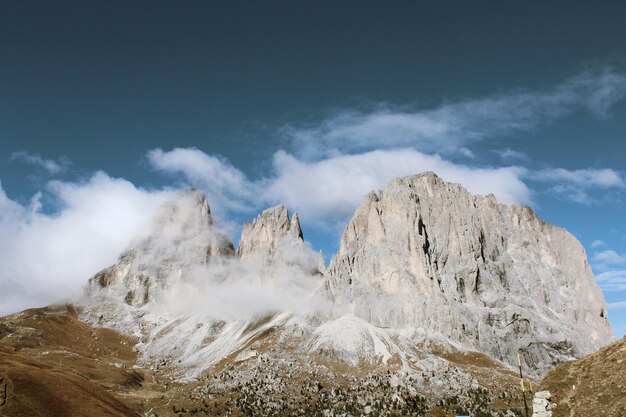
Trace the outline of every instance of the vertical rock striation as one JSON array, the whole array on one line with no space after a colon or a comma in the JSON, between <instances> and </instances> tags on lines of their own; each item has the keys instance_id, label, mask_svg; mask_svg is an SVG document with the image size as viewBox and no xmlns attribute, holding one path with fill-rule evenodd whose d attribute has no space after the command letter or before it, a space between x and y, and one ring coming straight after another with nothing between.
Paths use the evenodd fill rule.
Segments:
<instances>
[{"instance_id":1,"label":"vertical rock striation","mask_svg":"<svg viewBox=\"0 0 626 417\"><path fill-rule=\"evenodd\" d=\"M166 288L172 279L181 279L190 267L207 263L210 258L234 257L234 248L231 242L215 227L207 199L202 192L194 189L187 189L179 191L176 197L163 205L159 210L149 229L135 239L128 250L123 253L116 264L101 271L90 279L85 289L87 295L99 298L116 300L121 297L128 306L141 306L154 299L155 292Z\"/></svg>"},{"instance_id":2,"label":"vertical rock striation","mask_svg":"<svg viewBox=\"0 0 626 417\"><path fill-rule=\"evenodd\" d=\"M338 253L332 258L326 278L326 291L342 314L346 309L379 328L412 329L433 341L446 340L469 349L480 351L509 364L514 364L517 351L521 351L526 365L536 374L541 374L558 362L591 353L612 340L612 332L607 319L605 301L587 262L584 249L568 231L542 222L530 208L498 204L494 196L473 196L460 185L445 182L432 172L392 181L386 189L368 194L344 231Z\"/></svg>"},{"instance_id":3,"label":"vertical rock striation","mask_svg":"<svg viewBox=\"0 0 626 417\"><path fill-rule=\"evenodd\" d=\"M284 244L294 244L298 245L303 243L303 236L297 212L290 220L287 208L283 205L279 205L274 207L267 209L254 219L253 223L245 223L242 232L237 251L237 255L242 259L246 259L259 254L268 255L276 252L279 247Z\"/></svg>"},{"instance_id":4,"label":"vertical rock striation","mask_svg":"<svg viewBox=\"0 0 626 417\"><path fill-rule=\"evenodd\" d=\"M612 340L604 298L587 263L585 251L569 232L541 221L530 208L498 204L494 196L473 196L458 184L447 183L431 172L392 181L386 189L368 194L342 234L339 251L325 270L322 258L305 244L297 213L290 218L287 208L281 205L265 210L250 225L245 223L237 251L214 224L205 195L195 190L184 190L161 208L150 229L137 238L116 264L91 277L86 287L82 318L140 336L138 347L146 361L166 358L197 373L228 356L271 328L292 352L327 354L354 364L422 355L439 349L432 344L480 352L513 366L519 351L529 372L538 376L557 363L595 351Z\"/></svg>"}]
</instances>

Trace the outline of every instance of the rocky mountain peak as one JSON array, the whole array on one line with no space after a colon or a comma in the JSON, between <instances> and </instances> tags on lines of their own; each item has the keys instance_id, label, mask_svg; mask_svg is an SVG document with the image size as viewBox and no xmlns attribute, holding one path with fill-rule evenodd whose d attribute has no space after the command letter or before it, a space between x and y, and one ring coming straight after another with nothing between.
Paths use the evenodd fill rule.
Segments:
<instances>
[{"instance_id":1,"label":"rocky mountain peak","mask_svg":"<svg viewBox=\"0 0 626 417\"><path fill-rule=\"evenodd\" d=\"M497 203L495 196L473 196L459 184L447 183L431 172L391 181L385 189L367 195L348 224L328 269L304 241L297 213L291 217L283 204L264 211L249 224L244 224L236 258L231 244L213 223L206 197L194 190L184 191L160 210L151 229L139 238L116 264L92 277L86 291L91 295L83 316L98 324L145 333L140 347L145 358L170 357L197 373L245 345L256 333L245 331L259 316L220 316L221 326L196 326L214 319L201 316L207 303L229 311L230 303L221 298L241 295L245 305L246 290L251 288L247 304L263 306L265 324L254 328L261 332L275 327L282 340L301 355L322 354L354 364L391 360L396 357L415 358L436 348L480 352L499 362L514 365L520 351L525 369L538 376L557 363L590 353L612 340L612 332L606 317L606 303L589 267L582 246L569 232L541 221L531 209ZM159 291L178 308L202 291L215 297L210 304L202 294L196 310L185 310L184 321L178 310L167 312L167 305L156 302ZM285 300L298 300L298 306L284 304Z\"/></svg>"},{"instance_id":2,"label":"rocky mountain peak","mask_svg":"<svg viewBox=\"0 0 626 417\"><path fill-rule=\"evenodd\" d=\"M290 218L287 208L283 205L279 205L274 207L267 209L255 218L252 223L248 223L244 224L237 251L237 255L242 259L248 258L256 254L269 254L274 252L278 246L286 241L289 243L303 243L303 235L297 212Z\"/></svg>"},{"instance_id":3,"label":"rocky mountain peak","mask_svg":"<svg viewBox=\"0 0 626 417\"><path fill-rule=\"evenodd\" d=\"M202 192L196 189L184 189L176 193L173 198L166 202L160 207L149 226L133 240L129 247L120 257L117 263L101 271L91 278L85 290L87 294L113 299L123 299L128 305L143 305L154 298L155 291L165 288L171 279L179 279L188 268L207 263L211 258L230 257L234 255L234 248L232 243L214 224L207 198Z\"/></svg>"},{"instance_id":4,"label":"rocky mountain peak","mask_svg":"<svg viewBox=\"0 0 626 417\"><path fill-rule=\"evenodd\" d=\"M206 233L214 223L207 197L200 190L192 188L179 190L172 198L161 205L149 226L144 232L137 236L131 246L140 246L142 241L164 239L173 240L186 238L190 235Z\"/></svg>"},{"instance_id":5,"label":"rocky mountain peak","mask_svg":"<svg viewBox=\"0 0 626 417\"><path fill-rule=\"evenodd\" d=\"M377 327L422 329L433 339L448 340L472 350L481 351L500 361L513 364L520 350L528 367L540 374L556 363L592 352L612 340L612 332L605 313L607 305L589 267L581 244L565 230L543 223L531 209L499 204L493 196L474 196L458 184L446 182L431 172L393 180L384 190L368 194L345 229L338 254L333 257L327 273L327 291L336 304Z\"/></svg>"}]
</instances>

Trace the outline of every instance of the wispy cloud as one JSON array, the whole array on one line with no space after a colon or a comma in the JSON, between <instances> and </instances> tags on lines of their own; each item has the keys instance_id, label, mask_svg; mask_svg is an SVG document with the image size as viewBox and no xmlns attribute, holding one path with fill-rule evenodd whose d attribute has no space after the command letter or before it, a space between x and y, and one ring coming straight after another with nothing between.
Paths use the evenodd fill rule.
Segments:
<instances>
[{"instance_id":1,"label":"wispy cloud","mask_svg":"<svg viewBox=\"0 0 626 417\"><path fill-rule=\"evenodd\" d=\"M277 152L274 157L274 176L267 180L264 195L267 200L286 203L306 215L319 221L327 218L344 219L352 213L367 192L383 188L391 179L427 171L433 171L448 181L461 183L471 192L484 195L494 193L500 201L508 203L518 202L523 204L530 202L530 192L520 178L525 170L517 167L486 168L477 168L450 162L436 155L430 155L409 149L381 150L353 155L338 155L314 162L305 161L283 151Z\"/></svg>"},{"instance_id":2,"label":"wispy cloud","mask_svg":"<svg viewBox=\"0 0 626 417\"><path fill-rule=\"evenodd\" d=\"M611 292L626 291L626 270L614 270L610 271L603 272L597 275L596 278L600 286L603 290L607 292Z\"/></svg>"},{"instance_id":3,"label":"wispy cloud","mask_svg":"<svg viewBox=\"0 0 626 417\"><path fill-rule=\"evenodd\" d=\"M621 188L625 187L624 179L620 173L611 169L589 169L569 170L561 168L554 168L552 169L545 169L535 172L532 177L537 181L554 182L561 182L568 183L586 188L594 187L605 188L610 188L612 187Z\"/></svg>"},{"instance_id":4,"label":"wispy cloud","mask_svg":"<svg viewBox=\"0 0 626 417\"><path fill-rule=\"evenodd\" d=\"M69 160L66 158L60 158L56 161L51 159L44 159L38 154L21 150L12 153L10 159L14 161L22 161L37 167L41 168L50 174L58 174L66 170L69 165Z\"/></svg>"},{"instance_id":5,"label":"wispy cloud","mask_svg":"<svg viewBox=\"0 0 626 417\"><path fill-rule=\"evenodd\" d=\"M24 308L49 304L69 296L83 285L87 278L102 268L111 264L146 224L158 206L172 195L168 190L149 191L136 187L126 180L113 178L99 171L86 181L74 182L50 181L45 190L50 199L55 200L60 209L52 214L41 213L38 201L40 193L36 194L30 204L22 205L9 199L0 187L0 288L0 315Z\"/></svg>"},{"instance_id":6,"label":"wispy cloud","mask_svg":"<svg viewBox=\"0 0 626 417\"><path fill-rule=\"evenodd\" d=\"M608 303L607 306L609 309L626 309L626 301L620 301L618 302Z\"/></svg>"},{"instance_id":7,"label":"wispy cloud","mask_svg":"<svg viewBox=\"0 0 626 417\"><path fill-rule=\"evenodd\" d=\"M287 125L282 130L282 134L289 139L299 154L309 157L332 154L337 151L344 153L361 152L376 149L387 149L397 147L412 147L425 152L449 153L474 142L497 136L501 137L515 132L530 130L581 110L586 110L598 117L606 117L614 104L624 99L626 95L626 75L609 68L600 70L584 72L566 80L552 89L544 91L519 91L477 99L444 104L433 109L413 110L387 105L381 105L370 111L347 110L338 112L313 125Z\"/></svg>"},{"instance_id":8,"label":"wispy cloud","mask_svg":"<svg viewBox=\"0 0 626 417\"><path fill-rule=\"evenodd\" d=\"M508 148L493 151L504 161L507 162L514 161L518 161L525 162L530 160L529 156L526 153Z\"/></svg>"},{"instance_id":9,"label":"wispy cloud","mask_svg":"<svg viewBox=\"0 0 626 417\"><path fill-rule=\"evenodd\" d=\"M516 165L529 162L525 155L509 149L501 151L502 166L487 165L474 155L471 146L476 141L532 129L585 108L598 117L605 117L613 105L626 96L626 75L608 69L580 74L549 90L537 92L522 91L447 104L421 111L382 105L371 111L347 111L336 113L314 125L286 126L278 133L289 139L289 145L275 151L268 172L257 178L250 178L224 158L194 148L154 149L147 153L148 162L157 171L171 178L175 186L195 186L204 190L221 220L281 202L301 212L303 221L318 226L336 226L346 221L367 192L384 187L390 179L432 170L446 180L460 183L474 194L494 194L502 203L531 203L532 192L527 183L539 183L572 200L588 203L594 190L622 190L626 189L622 173L608 169L568 170L557 168L536 171ZM48 303L78 287L86 278L113 261L160 203L169 195L169 190L144 190L123 179L112 178L100 171L86 181L48 183L40 192L59 203L57 212L49 216L41 210L41 193L36 193L30 203L23 205L11 200L0 187L0 283L4 291L0 291L0 306L6 310ZM597 278L604 291L626 290L626 270L607 271L625 255L604 251L597 254L597 265L603 265ZM62 160L45 159L38 155L19 150L10 158L32 164L51 174L61 173L67 167Z\"/></svg>"},{"instance_id":10,"label":"wispy cloud","mask_svg":"<svg viewBox=\"0 0 626 417\"><path fill-rule=\"evenodd\" d=\"M439 156L426 154L412 149L380 150L356 154L339 154L316 161L308 161L282 150L276 152L273 158L272 169L266 177L251 181L240 171L224 159L208 155L197 149L174 149L168 152L158 149L148 152L149 159L157 169L167 172L179 172L184 175L187 185L203 188L214 202L221 205L224 209L238 211L254 209L267 205L283 203L300 212L308 220L317 224L341 222L346 221L368 192L383 188L392 179L427 171L434 171L446 180L463 184L470 192L477 194L494 194L502 203L530 203L530 192L520 178L526 170L518 167L473 167L448 161Z\"/></svg>"},{"instance_id":11,"label":"wispy cloud","mask_svg":"<svg viewBox=\"0 0 626 417\"><path fill-rule=\"evenodd\" d=\"M624 190L626 186L623 175L619 172L612 169L587 169L569 170L561 168L550 168L536 171L529 171L528 176L532 180L544 183L550 184L549 191L565 199L579 203L589 205L597 201L592 196L592 192L606 189Z\"/></svg>"},{"instance_id":12,"label":"wispy cloud","mask_svg":"<svg viewBox=\"0 0 626 417\"><path fill-rule=\"evenodd\" d=\"M253 197L253 185L241 170L233 166L225 158L209 155L195 148L176 148L169 151L158 149L149 150L147 157L152 166L159 171L170 174L179 174L183 176L186 183L202 188L211 198L213 207L219 210L230 210L245 211L249 209L248 201Z\"/></svg>"},{"instance_id":13,"label":"wispy cloud","mask_svg":"<svg viewBox=\"0 0 626 417\"><path fill-rule=\"evenodd\" d=\"M593 261L605 264L613 264L611 265L620 264L626 264L626 255L622 255L612 250L606 250L601 252L595 253L593 256Z\"/></svg>"}]
</instances>

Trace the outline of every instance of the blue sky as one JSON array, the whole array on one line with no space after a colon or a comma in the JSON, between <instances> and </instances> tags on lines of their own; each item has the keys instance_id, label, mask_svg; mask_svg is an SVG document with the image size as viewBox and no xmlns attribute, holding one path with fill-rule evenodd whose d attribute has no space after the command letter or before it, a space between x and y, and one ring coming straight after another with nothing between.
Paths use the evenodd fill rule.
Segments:
<instances>
[{"instance_id":1,"label":"blue sky","mask_svg":"<svg viewBox=\"0 0 626 417\"><path fill-rule=\"evenodd\" d=\"M592 8L572 2L340 2L317 2L307 5L290 2L103 2L63 3L22 1L0 4L0 239L4 249L0 257L0 278L7 289L0 298L0 313L48 302L76 288L98 269L112 262L152 211L176 187L193 185L205 189L219 222L236 241L242 220L250 220L261 208L282 202L300 212L306 238L328 256L336 250L341 229L364 194L395 177L431 169L479 194L493 192L502 201L532 205L545 220L569 229L584 245L610 307L608 314L619 337L626 331L626 165L626 35L624 2L599 1Z\"/></svg>"}]
</instances>

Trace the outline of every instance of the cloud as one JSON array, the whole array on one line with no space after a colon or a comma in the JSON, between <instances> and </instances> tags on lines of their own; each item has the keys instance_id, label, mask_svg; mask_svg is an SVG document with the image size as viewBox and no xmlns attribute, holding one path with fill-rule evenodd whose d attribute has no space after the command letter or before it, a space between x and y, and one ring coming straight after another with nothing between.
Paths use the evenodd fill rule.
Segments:
<instances>
[{"instance_id":1,"label":"cloud","mask_svg":"<svg viewBox=\"0 0 626 417\"><path fill-rule=\"evenodd\" d=\"M620 173L611 169L589 169L569 170L561 168L552 168L537 171L533 173L532 178L537 181L548 182L562 182L576 185L581 187L588 188L596 187L603 188L625 188L624 179Z\"/></svg>"},{"instance_id":2,"label":"cloud","mask_svg":"<svg viewBox=\"0 0 626 417\"><path fill-rule=\"evenodd\" d=\"M613 292L626 291L626 270L614 270L612 271L608 271L598 274L596 278L601 288L606 292Z\"/></svg>"},{"instance_id":3,"label":"cloud","mask_svg":"<svg viewBox=\"0 0 626 417\"><path fill-rule=\"evenodd\" d=\"M346 221L360 203L364 195L371 191L384 188L391 179L433 170L445 180L462 184L473 194L494 194L501 203L531 204L531 192L523 180L530 178L538 182L552 183L552 189L567 194L570 199L577 199L577 191L587 196L586 191L594 187L607 188L621 188L625 185L620 174L610 169L584 169L572 171L558 168L533 171L517 166L474 166L455 163L440 156L421 152L411 148L378 150L360 153L346 154L336 153L313 161L281 149L274 154L270 172L265 177L252 181L222 157L208 155L197 149L185 149L177 148L170 151L158 149L148 152L148 157L154 167L163 172L184 174L185 184L198 187L204 190L210 198L212 206L221 207L224 213L257 210L268 205L283 203L302 214L304 220L320 225L333 226ZM578 195L580 202L585 199Z\"/></svg>"},{"instance_id":4,"label":"cloud","mask_svg":"<svg viewBox=\"0 0 626 417\"><path fill-rule=\"evenodd\" d=\"M626 97L626 75L609 68L600 70L583 72L549 90L536 92L520 91L477 99L444 104L433 109L414 110L386 105L381 105L370 111L347 110L338 112L313 125L287 125L281 130L282 135L290 141L298 154L313 158L338 152L347 153L402 147L413 147L425 152L452 153L463 146L492 137L501 137L515 132L531 130L539 126L547 124L580 110L587 110L598 117L606 117L612 106Z\"/></svg>"},{"instance_id":5,"label":"cloud","mask_svg":"<svg viewBox=\"0 0 626 417\"><path fill-rule=\"evenodd\" d=\"M523 152L514 150L509 148L493 151L504 161L507 162L516 160L525 162L530 160L527 154Z\"/></svg>"},{"instance_id":6,"label":"cloud","mask_svg":"<svg viewBox=\"0 0 626 417\"><path fill-rule=\"evenodd\" d=\"M14 161L22 161L35 166L43 169L50 174L58 174L66 170L69 164L69 160L65 158L61 158L57 161L49 159L43 159L40 155L21 150L12 153L10 159Z\"/></svg>"},{"instance_id":7,"label":"cloud","mask_svg":"<svg viewBox=\"0 0 626 417\"><path fill-rule=\"evenodd\" d=\"M461 147L458 151L459 154L467 158L471 159L475 158L475 154L469 149L465 147Z\"/></svg>"},{"instance_id":8,"label":"cloud","mask_svg":"<svg viewBox=\"0 0 626 417\"><path fill-rule=\"evenodd\" d=\"M262 316L274 312L288 312L296 314L306 314L316 309L323 310L331 307L317 297L316 292L322 284L321 276L311 273L319 263L319 254L313 251L306 245L296 245L283 241L278 250L272 254L270 263L261 253L245 260L233 259L222 259L218 262L199 265L190 265L183 281L175 275L168 279L169 284L166 291L159 292L155 305L160 312L165 310L188 316L204 316L221 320L243 319Z\"/></svg>"},{"instance_id":9,"label":"cloud","mask_svg":"<svg viewBox=\"0 0 626 417\"><path fill-rule=\"evenodd\" d=\"M595 240L590 244L591 248L597 248L603 246L607 245L606 244L604 241L600 240Z\"/></svg>"},{"instance_id":10,"label":"cloud","mask_svg":"<svg viewBox=\"0 0 626 417\"><path fill-rule=\"evenodd\" d=\"M626 301L620 301L618 302L608 303L607 306L609 309L626 309Z\"/></svg>"},{"instance_id":11,"label":"cloud","mask_svg":"<svg viewBox=\"0 0 626 417\"><path fill-rule=\"evenodd\" d=\"M622 264L626 263L626 256L618 254L618 253L612 250L607 250L601 252L595 253L593 257L593 261L605 264Z\"/></svg>"},{"instance_id":12,"label":"cloud","mask_svg":"<svg viewBox=\"0 0 626 417\"><path fill-rule=\"evenodd\" d=\"M170 174L182 174L187 183L200 187L210 196L212 208L221 211L231 210L240 211L248 211L249 207L246 202L254 196L253 186L242 171L233 166L224 158L209 155L195 148L175 148L167 152L160 149L153 149L148 152L147 157L150 163L156 170Z\"/></svg>"},{"instance_id":13,"label":"cloud","mask_svg":"<svg viewBox=\"0 0 626 417\"><path fill-rule=\"evenodd\" d=\"M41 211L40 199L41 193L36 194L29 205L21 205L9 199L0 187L0 248L0 273L2 289L0 293L0 315L28 307L48 304L68 297L82 286L91 275L112 263L127 246L133 237L144 227L152 212L170 195L170 191L151 191L138 188L126 180L113 178L99 171L86 181L73 183L56 181L49 182L44 192L54 201L56 208L54 214L47 214Z\"/></svg>"},{"instance_id":14,"label":"cloud","mask_svg":"<svg viewBox=\"0 0 626 417\"><path fill-rule=\"evenodd\" d=\"M264 196L268 201L282 202L302 213L304 219L311 218L321 221L330 218L343 218L351 214L369 191L384 188L391 179L432 170L446 180L463 184L471 192L477 194L495 194L501 202L509 203L518 202L523 204L530 202L530 194L528 189L519 178L525 170L515 167L493 168L476 168L452 163L436 155L429 155L410 149L398 149L396 150L381 150L353 155L340 155L313 162L306 162L284 151L277 152L274 156L274 177L267 180Z\"/></svg>"},{"instance_id":15,"label":"cloud","mask_svg":"<svg viewBox=\"0 0 626 417\"><path fill-rule=\"evenodd\" d=\"M346 221L368 192L383 188L391 179L432 170L448 181L461 183L473 194L495 194L501 203L531 203L531 192L525 181L548 184L552 191L571 200L589 204L594 190L626 190L623 174L610 169L571 169L553 168L536 171L513 165L511 161L526 162L527 156L509 148L498 152L505 166L479 165L470 146L477 141L532 129L584 109L599 117L607 117L612 106L626 96L626 76L609 69L578 75L549 90L536 92L521 91L444 104L432 109L419 110L383 105L368 111L344 111L336 113L312 125L292 125L283 127L278 134L289 141L284 149L276 149L268 173L252 180L223 157L207 154L196 148L152 149L147 154L147 159L153 169L171 178L177 186L196 186L205 191L221 224L271 204L282 203L301 212L303 221L316 226L335 226ZM0 294L0 313L34 305L47 304L74 291L97 270L110 264L149 220L151 214L171 193L167 190L147 190L99 171L86 180L71 182L51 181L25 205L10 199L0 187L0 278L3 290ZM33 164L51 174L58 174L67 168L67 162L51 160L19 150L10 158ZM610 291L626 288L626 271L607 271L598 275L598 282ZM43 210L41 201L54 201L53 210ZM605 253L597 258L605 267L611 256ZM453 162L462 156L464 163Z\"/></svg>"},{"instance_id":16,"label":"cloud","mask_svg":"<svg viewBox=\"0 0 626 417\"><path fill-rule=\"evenodd\" d=\"M552 183L549 191L567 200L588 205L595 203L597 200L592 197L591 192L599 190L604 190L611 189L622 190L626 188L626 184L622 174L612 169L587 169L569 170L561 168L551 168L535 171L529 171L529 178L535 181L545 183Z\"/></svg>"}]
</instances>

